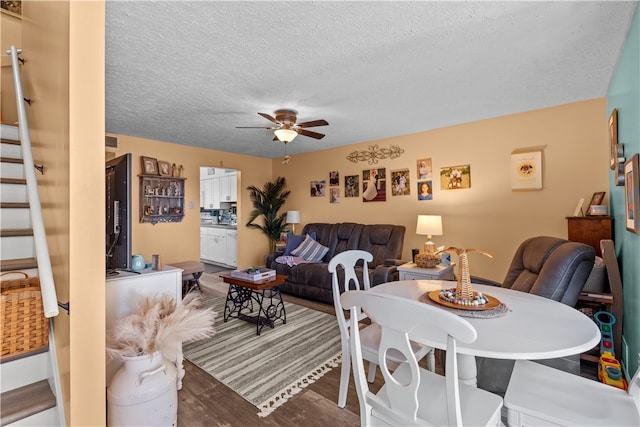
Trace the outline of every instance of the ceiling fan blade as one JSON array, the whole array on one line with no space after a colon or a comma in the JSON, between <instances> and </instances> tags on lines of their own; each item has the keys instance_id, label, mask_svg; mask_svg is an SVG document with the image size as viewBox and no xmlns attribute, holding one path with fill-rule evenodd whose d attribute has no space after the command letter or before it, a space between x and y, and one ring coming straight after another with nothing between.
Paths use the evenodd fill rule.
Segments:
<instances>
[{"instance_id":1,"label":"ceiling fan blade","mask_svg":"<svg viewBox=\"0 0 640 427\"><path fill-rule=\"evenodd\" d=\"M304 129L298 129L296 130L299 134L317 139L321 139L326 135L319 133L315 132Z\"/></svg>"},{"instance_id":2,"label":"ceiling fan blade","mask_svg":"<svg viewBox=\"0 0 640 427\"><path fill-rule=\"evenodd\" d=\"M278 129L275 127L254 127L240 126L235 127L237 128L254 129L267 129L271 130Z\"/></svg>"},{"instance_id":3,"label":"ceiling fan blade","mask_svg":"<svg viewBox=\"0 0 640 427\"><path fill-rule=\"evenodd\" d=\"M270 121L274 123L279 124L279 122L274 118L268 114L264 113L257 113L261 116Z\"/></svg>"},{"instance_id":4,"label":"ceiling fan blade","mask_svg":"<svg viewBox=\"0 0 640 427\"><path fill-rule=\"evenodd\" d=\"M320 119L321 120L317 120L300 123L296 124L297 127L304 128L322 126L330 125L329 124L326 120Z\"/></svg>"}]
</instances>

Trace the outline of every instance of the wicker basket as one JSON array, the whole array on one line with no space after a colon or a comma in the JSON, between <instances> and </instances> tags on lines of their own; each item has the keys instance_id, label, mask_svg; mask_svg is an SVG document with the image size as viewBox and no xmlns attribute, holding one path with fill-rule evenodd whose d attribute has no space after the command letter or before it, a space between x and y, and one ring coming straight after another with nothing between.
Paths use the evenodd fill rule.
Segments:
<instances>
[{"instance_id":1,"label":"wicker basket","mask_svg":"<svg viewBox=\"0 0 640 427\"><path fill-rule=\"evenodd\" d=\"M418 267L423 268L432 268L438 265L440 261L440 257L436 255L424 253L420 253L415 255L415 263Z\"/></svg>"},{"instance_id":2,"label":"wicker basket","mask_svg":"<svg viewBox=\"0 0 640 427\"><path fill-rule=\"evenodd\" d=\"M14 356L48 346L48 320L44 315L39 277L30 277L24 272L7 272L0 275L17 274L24 275L24 278L3 280L0 284L1 289L0 304L0 322L2 326L1 345L1 359Z\"/></svg>"}]
</instances>

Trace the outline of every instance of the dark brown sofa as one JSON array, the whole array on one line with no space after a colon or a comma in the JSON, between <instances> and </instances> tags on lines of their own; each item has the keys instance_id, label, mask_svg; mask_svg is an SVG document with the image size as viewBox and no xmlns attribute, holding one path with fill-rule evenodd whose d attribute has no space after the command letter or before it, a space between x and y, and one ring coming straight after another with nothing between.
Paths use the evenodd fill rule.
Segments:
<instances>
[{"instance_id":1,"label":"dark brown sofa","mask_svg":"<svg viewBox=\"0 0 640 427\"><path fill-rule=\"evenodd\" d=\"M309 223L303 229L301 235L315 233L317 241L330 249L320 263L310 263L291 266L274 261L284 252L274 252L266 255L266 267L273 269L279 274L288 276L287 280L280 288L282 292L301 297L333 304L332 287L332 277L327 268L328 263L336 254L347 250L358 249L370 252L373 256L373 261L368 266L371 286L398 279L397 265L401 264L404 236L406 230L404 226L385 224L368 225L353 223Z\"/></svg>"}]
</instances>

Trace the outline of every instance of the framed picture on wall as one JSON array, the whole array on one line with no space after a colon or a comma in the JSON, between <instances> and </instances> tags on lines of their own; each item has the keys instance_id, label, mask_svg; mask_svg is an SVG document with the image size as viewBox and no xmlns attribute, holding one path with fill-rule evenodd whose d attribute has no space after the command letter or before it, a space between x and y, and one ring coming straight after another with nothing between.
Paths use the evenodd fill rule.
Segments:
<instances>
[{"instance_id":1,"label":"framed picture on wall","mask_svg":"<svg viewBox=\"0 0 640 427\"><path fill-rule=\"evenodd\" d=\"M348 175L344 177L345 191L345 198L359 197L359 175Z\"/></svg>"},{"instance_id":2,"label":"framed picture on wall","mask_svg":"<svg viewBox=\"0 0 640 427\"><path fill-rule=\"evenodd\" d=\"M310 191L311 197L323 197L325 196L326 180L323 180L319 181L311 181L310 184Z\"/></svg>"},{"instance_id":3,"label":"framed picture on wall","mask_svg":"<svg viewBox=\"0 0 640 427\"><path fill-rule=\"evenodd\" d=\"M7 12L16 16L21 16L22 12L22 0L2 0L0 3L0 7L3 12Z\"/></svg>"},{"instance_id":4,"label":"framed picture on wall","mask_svg":"<svg viewBox=\"0 0 640 427\"><path fill-rule=\"evenodd\" d=\"M411 191L410 190L411 182L409 170L408 168L406 169L395 170L391 171L392 189L392 195L395 196L406 195L410 195Z\"/></svg>"},{"instance_id":5,"label":"framed picture on wall","mask_svg":"<svg viewBox=\"0 0 640 427\"><path fill-rule=\"evenodd\" d=\"M625 164L624 170L625 172L625 210L626 228L630 231L640 234L640 190L639 167L639 154L635 153Z\"/></svg>"},{"instance_id":6,"label":"framed picture on wall","mask_svg":"<svg viewBox=\"0 0 640 427\"><path fill-rule=\"evenodd\" d=\"M470 164L462 165L442 167L440 170L440 188L443 190L469 189L471 185L470 178Z\"/></svg>"},{"instance_id":7,"label":"framed picture on wall","mask_svg":"<svg viewBox=\"0 0 640 427\"><path fill-rule=\"evenodd\" d=\"M512 190L542 190L543 186L542 154L542 150L536 150L526 151L514 150L511 154L511 168L510 177Z\"/></svg>"},{"instance_id":8,"label":"framed picture on wall","mask_svg":"<svg viewBox=\"0 0 640 427\"><path fill-rule=\"evenodd\" d=\"M610 116L609 122L609 126L610 160L610 169L615 170L617 162L618 155L617 153L618 149L617 144L617 109L614 108Z\"/></svg>"}]
</instances>

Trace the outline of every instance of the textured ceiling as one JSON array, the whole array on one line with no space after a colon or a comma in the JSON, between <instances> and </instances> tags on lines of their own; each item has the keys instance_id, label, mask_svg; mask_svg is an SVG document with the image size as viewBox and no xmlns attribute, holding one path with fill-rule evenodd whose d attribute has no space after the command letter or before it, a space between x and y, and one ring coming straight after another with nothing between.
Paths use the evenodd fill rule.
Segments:
<instances>
[{"instance_id":1,"label":"textured ceiling","mask_svg":"<svg viewBox=\"0 0 640 427\"><path fill-rule=\"evenodd\" d=\"M637 2L350 2L341 2L106 1L106 132L271 158L283 156L284 144L272 141L271 130L234 128L238 126L270 126L257 112L271 114L280 107L298 110L298 122L325 118L331 125L309 129L327 134L322 141L300 136L289 144L290 155L395 136L598 97L605 96Z\"/></svg>"}]
</instances>

